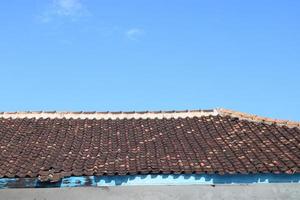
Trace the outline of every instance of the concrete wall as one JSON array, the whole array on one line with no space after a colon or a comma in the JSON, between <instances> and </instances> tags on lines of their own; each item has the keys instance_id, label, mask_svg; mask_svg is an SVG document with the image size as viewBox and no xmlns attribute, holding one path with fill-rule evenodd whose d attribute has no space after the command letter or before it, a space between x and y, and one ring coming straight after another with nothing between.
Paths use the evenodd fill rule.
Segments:
<instances>
[{"instance_id":1,"label":"concrete wall","mask_svg":"<svg viewBox=\"0 0 300 200\"><path fill-rule=\"evenodd\" d=\"M96 187L83 187L61 188L44 188L10 189L0 189L0 200L15 200L19 199L26 200L66 200L70 199L75 200L98 200L102 199L113 200L124 200L131 199L138 200L142 199L149 200L185 200L190 199L197 200L201 199L210 200L222 199L227 200L253 199L273 200L277 199L284 200L300 200L300 184L293 184L289 183L287 184L263 184L241 185L217 185L213 186L209 185L158 186L128 186Z\"/></svg>"}]
</instances>

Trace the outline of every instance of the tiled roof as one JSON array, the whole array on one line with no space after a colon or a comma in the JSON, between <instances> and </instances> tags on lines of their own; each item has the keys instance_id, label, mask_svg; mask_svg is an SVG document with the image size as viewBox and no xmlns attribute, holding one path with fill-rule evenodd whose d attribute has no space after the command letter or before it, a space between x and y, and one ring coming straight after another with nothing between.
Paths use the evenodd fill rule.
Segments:
<instances>
[{"instance_id":1,"label":"tiled roof","mask_svg":"<svg viewBox=\"0 0 300 200\"><path fill-rule=\"evenodd\" d=\"M105 175L147 174L215 173L219 174L256 173L300 173L300 123L270 119L222 109L214 110L177 111L163 112L26 112L0 113L0 177L37 177L42 181L56 181L66 176Z\"/></svg>"}]
</instances>

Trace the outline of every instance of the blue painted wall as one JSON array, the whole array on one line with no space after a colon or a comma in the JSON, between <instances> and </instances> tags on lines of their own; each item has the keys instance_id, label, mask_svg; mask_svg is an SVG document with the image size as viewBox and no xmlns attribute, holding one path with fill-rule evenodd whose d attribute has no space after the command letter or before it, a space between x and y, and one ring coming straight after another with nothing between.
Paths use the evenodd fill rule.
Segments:
<instances>
[{"instance_id":1,"label":"blue painted wall","mask_svg":"<svg viewBox=\"0 0 300 200\"><path fill-rule=\"evenodd\" d=\"M192 174L190 175L143 175L111 176L88 176L70 177L64 178L58 182L41 182L37 179L27 178L4 178L0 179L0 188L38 188L61 187L69 187L92 186L119 186L142 185L196 185L207 184L211 185L216 184L257 184L280 183L300 183L300 174L295 174L291 175L287 174L263 174L231 175L222 175Z\"/></svg>"}]
</instances>

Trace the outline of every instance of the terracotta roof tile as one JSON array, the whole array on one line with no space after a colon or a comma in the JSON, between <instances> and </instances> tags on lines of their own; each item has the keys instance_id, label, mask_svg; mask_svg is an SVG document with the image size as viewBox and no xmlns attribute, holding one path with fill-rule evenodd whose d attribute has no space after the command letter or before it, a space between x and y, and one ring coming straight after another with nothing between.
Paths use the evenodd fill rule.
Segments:
<instances>
[{"instance_id":1,"label":"terracotta roof tile","mask_svg":"<svg viewBox=\"0 0 300 200\"><path fill-rule=\"evenodd\" d=\"M64 114L71 113L45 112L31 112L27 118L25 113L3 113L0 117L0 177L38 177L42 181L56 181L65 176L146 174L216 173L220 174L251 173L300 173L300 134L299 123L279 120L266 119L251 115L225 110L214 111L216 110L201 111L140 112L132 112L100 113L100 116L107 115L118 115L122 117L108 118L80 118L89 115L97 116L100 112L72 112L72 117L66 118ZM137 119L133 115L138 113ZM18 114L22 117L13 117ZM43 117L45 113L50 115ZM52 113L55 117L50 117Z\"/></svg>"}]
</instances>

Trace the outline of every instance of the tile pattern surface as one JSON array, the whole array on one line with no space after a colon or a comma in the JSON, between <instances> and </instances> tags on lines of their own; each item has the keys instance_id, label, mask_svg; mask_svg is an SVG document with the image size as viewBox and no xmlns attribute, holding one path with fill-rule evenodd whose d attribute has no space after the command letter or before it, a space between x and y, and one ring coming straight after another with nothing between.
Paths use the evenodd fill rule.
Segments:
<instances>
[{"instance_id":1,"label":"tile pattern surface","mask_svg":"<svg viewBox=\"0 0 300 200\"><path fill-rule=\"evenodd\" d=\"M213 116L161 119L67 119L19 118L15 119L9 118L0 118L0 177L37 177L42 181L56 181L69 176L148 174L176 174L207 173L211 174L284 173L300 173L300 129L296 127L290 128L273 124L258 123L246 120L241 120L235 117L218 115Z\"/></svg>"}]
</instances>

